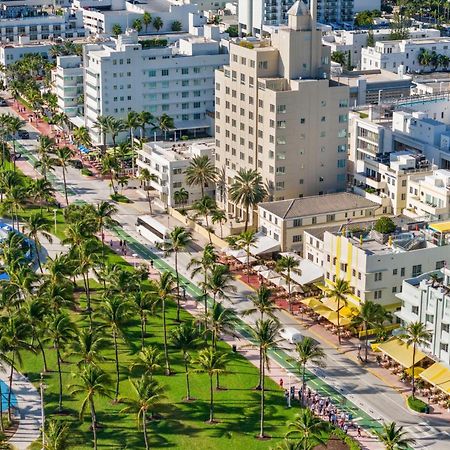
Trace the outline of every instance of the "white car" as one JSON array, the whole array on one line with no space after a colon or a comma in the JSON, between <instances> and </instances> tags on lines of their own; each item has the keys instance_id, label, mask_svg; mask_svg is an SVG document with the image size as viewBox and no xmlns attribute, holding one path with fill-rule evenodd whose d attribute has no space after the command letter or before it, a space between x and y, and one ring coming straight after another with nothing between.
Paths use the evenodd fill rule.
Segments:
<instances>
[{"instance_id":1,"label":"white car","mask_svg":"<svg viewBox=\"0 0 450 450\"><path fill-rule=\"evenodd\" d=\"M280 332L280 336L285 339L292 344L295 344L302 341L304 337L297 329L290 327L285 327L287 328L283 328Z\"/></svg>"}]
</instances>

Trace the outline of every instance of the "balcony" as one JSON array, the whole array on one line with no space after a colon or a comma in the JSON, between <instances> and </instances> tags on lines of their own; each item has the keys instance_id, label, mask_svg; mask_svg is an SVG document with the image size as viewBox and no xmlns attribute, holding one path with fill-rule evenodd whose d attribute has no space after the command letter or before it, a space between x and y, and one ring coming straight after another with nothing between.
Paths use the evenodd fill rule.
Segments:
<instances>
[{"instance_id":1,"label":"balcony","mask_svg":"<svg viewBox=\"0 0 450 450\"><path fill-rule=\"evenodd\" d=\"M440 208L436 205L429 203L421 201L420 199L416 197L417 198L411 198L410 201L411 206L416 210L422 211L434 216L440 216L438 215L448 214L448 207L440 207Z\"/></svg>"},{"instance_id":2,"label":"balcony","mask_svg":"<svg viewBox=\"0 0 450 450\"><path fill-rule=\"evenodd\" d=\"M385 194L374 189L368 186L353 186L353 192L358 195L359 195L384 207L388 207L390 205L390 201L389 197Z\"/></svg>"},{"instance_id":3,"label":"balcony","mask_svg":"<svg viewBox=\"0 0 450 450\"><path fill-rule=\"evenodd\" d=\"M386 188L386 181L382 181L380 177L376 177L370 176L364 173L357 173L354 177L356 181L364 185L366 185L373 188L377 190L381 190Z\"/></svg>"}]
</instances>

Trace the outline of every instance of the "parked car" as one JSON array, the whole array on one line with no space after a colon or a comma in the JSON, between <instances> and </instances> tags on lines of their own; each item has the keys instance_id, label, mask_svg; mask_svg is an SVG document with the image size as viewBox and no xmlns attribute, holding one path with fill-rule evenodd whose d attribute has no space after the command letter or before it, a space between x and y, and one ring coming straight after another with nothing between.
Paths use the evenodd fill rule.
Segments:
<instances>
[{"instance_id":1,"label":"parked car","mask_svg":"<svg viewBox=\"0 0 450 450\"><path fill-rule=\"evenodd\" d=\"M288 341L289 343L294 344L301 342L304 337L297 329L290 327L285 327L287 328L283 328L280 332L280 336Z\"/></svg>"},{"instance_id":2,"label":"parked car","mask_svg":"<svg viewBox=\"0 0 450 450\"><path fill-rule=\"evenodd\" d=\"M29 132L25 130L19 130L18 133L19 138L22 139L29 139L30 137Z\"/></svg>"},{"instance_id":3,"label":"parked car","mask_svg":"<svg viewBox=\"0 0 450 450\"><path fill-rule=\"evenodd\" d=\"M81 160L76 159L72 159L68 161L68 164L74 168L78 169L82 169L83 168L83 164Z\"/></svg>"},{"instance_id":4,"label":"parked car","mask_svg":"<svg viewBox=\"0 0 450 450\"><path fill-rule=\"evenodd\" d=\"M7 105L6 99L5 101L3 98L0 98L0 107L6 107Z\"/></svg>"}]
</instances>

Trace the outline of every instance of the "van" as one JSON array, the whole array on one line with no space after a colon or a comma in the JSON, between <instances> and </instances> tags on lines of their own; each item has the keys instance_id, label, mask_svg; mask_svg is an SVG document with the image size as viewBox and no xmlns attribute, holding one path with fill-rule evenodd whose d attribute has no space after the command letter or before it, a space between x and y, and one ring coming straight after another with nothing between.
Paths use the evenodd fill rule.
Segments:
<instances>
[{"instance_id":1,"label":"van","mask_svg":"<svg viewBox=\"0 0 450 450\"><path fill-rule=\"evenodd\" d=\"M280 336L285 339L292 344L295 344L302 341L303 337L304 337L297 329L289 327L285 327L287 328L283 328L280 332Z\"/></svg>"}]
</instances>

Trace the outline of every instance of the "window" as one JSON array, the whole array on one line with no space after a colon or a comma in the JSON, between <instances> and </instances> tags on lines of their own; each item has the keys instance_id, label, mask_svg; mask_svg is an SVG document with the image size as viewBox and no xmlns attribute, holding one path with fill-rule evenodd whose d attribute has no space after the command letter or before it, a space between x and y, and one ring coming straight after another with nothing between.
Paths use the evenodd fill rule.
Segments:
<instances>
[{"instance_id":1,"label":"window","mask_svg":"<svg viewBox=\"0 0 450 450\"><path fill-rule=\"evenodd\" d=\"M300 118L300 122L301 124L305 124L305 118Z\"/></svg>"},{"instance_id":2,"label":"window","mask_svg":"<svg viewBox=\"0 0 450 450\"><path fill-rule=\"evenodd\" d=\"M444 267L446 263L445 261L437 261L436 264L436 270L438 270Z\"/></svg>"},{"instance_id":3,"label":"window","mask_svg":"<svg viewBox=\"0 0 450 450\"><path fill-rule=\"evenodd\" d=\"M300 235L294 235L293 238L293 242L296 243L301 242L301 240L302 236Z\"/></svg>"},{"instance_id":4,"label":"window","mask_svg":"<svg viewBox=\"0 0 450 450\"><path fill-rule=\"evenodd\" d=\"M347 144L340 144L339 146L338 144L337 151L339 153L346 152L347 150Z\"/></svg>"},{"instance_id":5,"label":"window","mask_svg":"<svg viewBox=\"0 0 450 450\"><path fill-rule=\"evenodd\" d=\"M440 346L441 350L445 352L448 352L449 346L449 345L445 343L441 343Z\"/></svg>"},{"instance_id":6,"label":"window","mask_svg":"<svg viewBox=\"0 0 450 450\"><path fill-rule=\"evenodd\" d=\"M346 129L342 129L338 131L338 136L339 138L343 138L347 137L347 131Z\"/></svg>"},{"instance_id":7,"label":"window","mask_svg":"<svg viewBox=\"0 0 450 450\"><path fill-rule=\"evenodd\" d=\"M375 281L381 281L382 279L382 272L376 272L375 275Z\"/></svg>"},{"instance_id":8,"label":"window","mask_svg":"<svg viewBox=\"0 0 450 450\"><path fill-rule=\"evenodd\" d=\"M286 105L278 105L277 108L277 113L286 113Z\"/></svg>"},{"instance_id":9,"label":"window","mask_svg":"<svg viewBox=\"0 0 450 450\"><path fill-rule=\"evenodd\" d=\"M187 68L182 68L182 74L185 75L189 74L189 69Z\"/></svg>"},{"instance_id":10,"label":"window","mask_svg":"<svg viewBox=\"0 0 450 450\"><path fill-rule=\"evenodd\" d=\"M167 76L169 75L169 71L168 69L164 69L161 71L161 75L163 76Z\"/></svg>"},{"instance_id":11,"label":"window","mask_svg":"<svg viewBox=\"0 0 450 450\"><path fill-rule=\"evenodd\" d=\"M341 99L339 102L339 107L348 107L348 99Z\"/></svg>"},{"instance_id":12,"label":"window","mask_svg":"<svg viewBox=\"0 0 450 450\"><path fill-rule=\"evenodd\" d=\"M285 185L284 181L277 181L276 184L276 190L280 190L284 189Z\"/></svg>"},{"instance_id":13,"label":"window","mask_svg":"<svg viewBox=\"0 0 450 450\"><path fill-rule=\"evenodd\" d=\"M286 121L282 120L283 121L277 121L277 128L286 128Z\"/></svg>"},{"instance_id":14,"label":"window","mask_svg":"<svg viewBox=\"0 0 450 450\"><path fill-rule=\"evenodd\" d=\"M282 167L277 167L276 169L276 173L279 174L284 174L285 172L285 167L281 166Z\"/></svg>"},{"instance_id":15,"label":"window","mask_svg":"<svg viewBox=\"0 0 450 450\"><path fill-rule=\"evenodd\" d=\"M340 168L345 168L346 166L346 159L339 159L337 162L337 167Z\"/></svg>"},{"instance_id":16,"label":"window","mask_svg":"<svg viewBox=\"0 0 450 450\"><path fill-rule=\"evenodd\" d=\"M335 221L335 214L327 214L326 219L327 222L331 222Z\"/></svg>"},{"instance_id":17,"label":"window","mask_svg":"<svg viewBox=\"0 0 450 450\"><path fill-rule=\"evenodd\" d=\"M182 80L182 85L183 87L188 86L189 86L189 80Z\"/></svg>"},{"instance_id":18,"label":"window","mask_svg":"<svg viewBox=\"0 0 450 450\"><path fill-rule=\"evenodd\" d=\"M426 322L428 322L432 324L434 323L434 316L430 314L426 314L425 318Z\"/></svg>"},{"instance_id":19,"label":"window","mask_svg":"<svg viewBox=\"0 0 450 450\"><path fill-rule=\"evenodd\" d=\"M417 306L412 306L412 313L416 315L418 315L419 311L419 307Z\"/></svg>"},{"instance_id":20,"label":"window","mask_svg":"<svg viewBox=\"0 0 450 450\"><path fill-rule=\"evenodd\" d=\"M380 290L376 290L378 291L374 291L374 299L377 300L382 298L382 291Z\"/></svg>"},{"instance_id":21,"label":"window","mask_svg":"<svg viewBox=\"0 0 450 450\"><path fill-rule=\"evenodd\" d=\"M199 67L194 67L193 71L195 71L193 72L197 74L200 73L201 69L200 67Z\"/></svg>"},{"instance_id":22,"label":"window","mask_svg":"<svg viewBox=\"0 0 450 450\"><path fill-rule=\"evenodd\" d=\"M156 70L149 70L148 73L149 77L156 77Z\"/></svg>"},{"instance_id":23,"label":"window","mask_svg":"<svg viewBox=\"0 0 450 450\"><path fill-rule=\"evenodd\" d=\"M398 269L393 269L393 276L396 276L398 273Z\"/></svg>"},{"instance_id":24,"label":"window","mask_svg":"<svg viewBox=\"0 0 450 450\"><path fill-rule=\"evenodd\" d=\"M393 287L392 288L392 293L397 293L397 287L395 286Z\"/></svg>"},{"instance_id":25,"label":"window","mask_svg":"<svg viewBox=\"0 0 450 450\"><path fill-rule=\"evenodd\" d=\"M448 324L442 324L442 331L444 331L448 333L449 333L450 329L450 325Z\"/></svg>"},{"instance_id":26,"label":"window","mask_svg":"<svg viewBox=\"0 0 450 450\"><path fill-rule=\"evenodd\" d=\"M405 275L405 268L401 268L401 271L400 276L404 277Z\"/></svg>"},{"instance_id":27,"label":"window","mask_svg":"<svg viewBox=\"0 0 450 450\"><path fill-rule=\"evenodd\" d=\"M258 64L258 68L261 69L267 69L268 67L268 62L266 61L259 61Z\"/></svg>"},{"instance_id":28,"label":"window","mask_svg":"<svg viewBox=\"0 0 450 450\"><path fill-rule=\"evenodd\" d=\"M343 114L345 115L339 115L339 123L346 123L348 121L348 117L347 114Z\"/></svg>"},{"instance_id":29,"label":"window","mask_svg":"<svg viewBox=\"0 0 450 450\"><path fill-rule=\"evenodd\" d=\"M181 188L182 186L182 182L174 182L173 184L173 188Z\"/></svg>"},{"instance_id":30,"label":"window","mask_svg":"<svg viewBox=\"0 0 450 450\"><path fill-rule=\"evenodd\" d=\"M302 219L294 219L293 222L293 227L301 227L302 225Z\"/></svg>"},{"instance_id":31,"label":"window","mask_svg":"<svg viewBox=\"0 0 450 450\"><path fill-rule=\"evenodd\" d=\"M422 272L422 265L420 264L418 265L413 265L412 270L412 277L416 277L420 275Z\"/></svg>"}]
</instances>

